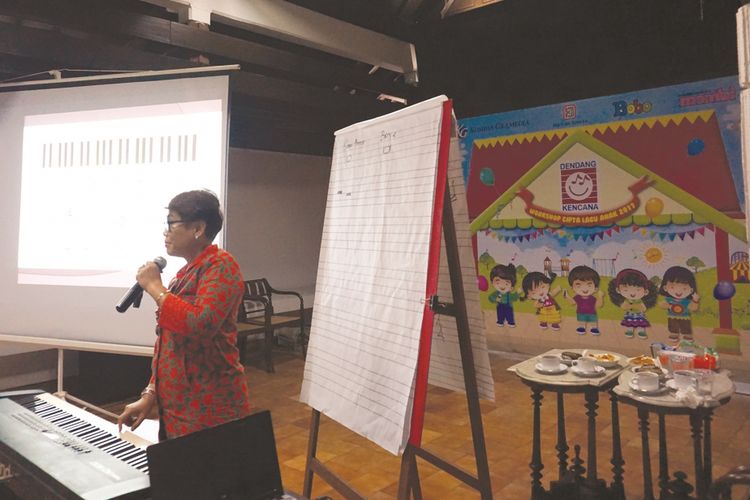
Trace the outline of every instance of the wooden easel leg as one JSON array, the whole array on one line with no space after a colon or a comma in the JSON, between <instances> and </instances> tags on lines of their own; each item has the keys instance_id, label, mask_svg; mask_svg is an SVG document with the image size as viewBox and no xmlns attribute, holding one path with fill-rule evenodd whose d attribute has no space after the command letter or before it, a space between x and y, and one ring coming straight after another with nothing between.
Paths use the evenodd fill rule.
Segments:
<instances>
[{"instance_id":1,"label":"wooden easel leg","mask_svg":"<svg viewBox=\"0 0 750 500\"><path fill-rule=\"evenodd\" d=\"M364 496L352 487L332 471L316 458L317 445L320 421L320 411L313 409L311 421L310 435L308 443L308 452L304 476L303 493L304 498L309 498L312 492L313 480L313 475L317 474L347 500L364 500Z\"/></svg>"},{"instance_id":2,"label":"wooden easel leg","mask_svg":"<svg viewBox=\"0 0 750 500\"><path fill-rule=\"evenodd\" d=\"M451 202L450 189L445 189L444 196L443 219L443 233L451 285L451 292L455 309L459 347L462 363L463 373L477 469L478 489L482 499L492 499L491 484L479 398L473 352L471 342L471 334L466 306L455 222Z\"/></svg>"},{"instance_id":3,"label":"wooden easel leg","mask_svg":"<svg viewBox=\"0 0 750 500\"><path fill-rule=\"evenodd\" d=\"M320 411L313 409L310 428L310 434L308 444L308 451L304 476L303 493L304 498L311 498L313 479L312 461L316 455L318 435L320 419Z\"/></svg>"},{"instance_id":4,"label":"wooden easel leg","mask_svg":"<svg viewBox=\"0 0 750 500\"><path fill-rule=\"evenodd\" d=\"M403 454L402 458L399 482L398 494L397 498L400 500L408 500L413 497L416 500L421 500L422 497L415 452L412 444L408 444Z\"/></svg>"},{"instance_id":5,"label":"wooden easel leg","mask_svg":"<svg viewBox=\"0 0 750 500\"><path fill-rule=\"evenodd\" d=\"M412 470L413 472L410 476L410 487L412 494L412 498L415 500L422 500L421 486L419 477L418 470L416 463L416 459L413 455L412 460Z\"/></svg>"}]
</instances>

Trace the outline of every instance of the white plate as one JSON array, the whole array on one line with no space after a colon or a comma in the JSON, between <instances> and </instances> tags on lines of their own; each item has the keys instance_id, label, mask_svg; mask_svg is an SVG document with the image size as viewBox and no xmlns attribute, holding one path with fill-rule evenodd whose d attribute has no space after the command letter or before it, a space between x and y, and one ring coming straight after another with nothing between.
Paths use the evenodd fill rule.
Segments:
<instances>
[{"instance_id":1,"label":"white plate","mask_svg":"<svg viewBox=\"0 0 750 500\"><path fill-rule=\"evenodd\" d=\"M601 360L596 359L595 355L589 354L585 357L592 359L599 366L606 368L611 368L619 366L621 358L616 355L614 360L609 361Z\"/></svg>"},{"instance_id":2,"label":"white plate","mask_svg":"<svg viewBox=\"0 0 750 500\"><path fill-rule=\"evenodd\" d=\"M604 367L595 364L593 371L585 371L581 370L578 366L572 366L572 372L577 375L583 377L597 377L603 375L606 371Z\"/></svg>"},{"instance_id":3,"label":"white plate","mask_svg":"<svg viewBox=\"0 0 750 500\"><path fill-rule=\"evenodd\" d=\"M550 370L543 368L541 364L537 363L535 366L535 368L538 372L549 375L560 374L566 372L568 368L565 364L560 363L558 367L554 369Z\"/></svg>"},{"instance_id":4,"label":"white plate","mask_svg":"<svg viewBox=\"0 0 750 500\"><path fill-rule=\"evenodd\" d=\"M645 390L641 389L635 384L632 378L628 384L631 391L637 394L644 395L657 395L666 392L670 388L666 385L659 384L661 385L657 389L653 390Z\"/></svg>"}]
</instances>

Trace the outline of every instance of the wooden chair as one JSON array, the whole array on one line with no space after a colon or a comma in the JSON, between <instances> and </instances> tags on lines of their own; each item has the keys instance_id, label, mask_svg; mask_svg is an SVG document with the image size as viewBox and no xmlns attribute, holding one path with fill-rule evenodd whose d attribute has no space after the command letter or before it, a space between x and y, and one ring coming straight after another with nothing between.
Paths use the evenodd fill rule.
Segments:
<instances>
[{"instance_id":1,"label":"wooden chair","mask_svg":"<svg viewBox=\"0 0 750 500\"><path fill-rule=\"evenodd\" d=\"M733 496L732 486L739 485L750 486L750 467L746 466L737 466L718 479L710 486L709 493L710 500L729 500L739 497ZM748 494L748 488L743 488L742 494L741 498L745 499L750 498L750 494Z\"/></svg>"},{"instance_id":2,"label":"wooden chair","mask_svg":"<svg viewBox=\"0 0 750 500\"><path fill-rule=\"evenodd\" d=\"M304 356L306 353L307 337L305 332L304 309L304 300L299 293L292 291L279 290L272 287L265 278L245 280L245 294L241 303L238 320L238 346L240 350L241 359L244 363L244 355L247 337L257 334L264 334L263 352L267 371L273 374L274 370L272 355L272 349L275 342L274 332L277 327L288 326L299 326L300 330L299 338ZM274 295L293 295L299 300L299 310L294 309L294 314L280 314L275 312L273 302Z\"/></svg>"}]
</instances>

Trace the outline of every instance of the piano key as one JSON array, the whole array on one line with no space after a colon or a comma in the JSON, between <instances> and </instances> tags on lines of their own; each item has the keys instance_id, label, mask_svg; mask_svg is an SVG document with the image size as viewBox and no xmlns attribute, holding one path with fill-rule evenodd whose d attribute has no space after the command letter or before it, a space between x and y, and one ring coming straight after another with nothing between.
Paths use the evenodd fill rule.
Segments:
<instances>
[{"instance_id":1,"label":"piano key","mask_svg":"<svg viewBox=\"0 0 750 500\"><path fill-rule=\"evenodd\" d=\"M148 456L144 455L142 456L136 457L127 461L131 466L140 470L142 470L143 467L147 465L147 457Z\"/></svg>"},{"instance_id":2,"label":"piano key","mask_svg":"<svg viewBox=\"0 0 750 500\"><path fill-rule=\"evenodd\" d=\"M102 438L100 438L90 442L98 447L98 448L102 449L108 446L113 443L117 442L117 438L106 433Z\"/></svg>"},{"instance_id":3,"label":"piano key","mask_svg":"<svg viewBox=\"0 0 750 500\"><path fill-rule=\"evenodd\" d=\"M65 425L60 427L67 431L80 437L79 433L87 428L91 427L90 425L84 422L76 421Z\"/></svg>"},{"instance_id":4,"label":"piano key","mask_svg":"<svg viewBox=\"0 0 750 500\"><path fill-rule=\"evenodd\" d=\"M35 414L43 418L47 418L48 417L53 418L54 416L59 414L60 410L56 408L45 408L35 412Z\"/></svg>"},{"instance_id":5,"label":"piano key","mask_svg":"<svg viewBox=\"0 0 750 500\"><path fill-rule=\"evenodd\" d=\"M111 445L101 449L111 455L115 455L115 453L125 448L130 445L127 442L117 439L117 441Z\"/></svg>"},{"instance_id":6,"label":"piano key","mask_svg":"<svg viewBox=\"0 0 750 500\"><path fill-rule=\"evenodd\" d=\"M118 454L117 457L121 460L129 464L129 460L136 457L140 455L141 450L139 450L135 448L132 449L123 451Z\"/></svg>"},{"instance_id":7,"label":"piano key","mask_svg":"<svg viewBox=\"0 0 750 500\"><path fill-rule=\"evenodd\" d=\"M89 427L91 428L86 428L80 431L79 430L78 436L83 439L88 439L92 437L95 433L102 432L96 428L92 426Z\"/></svg>"},{"instance_id":8,"label":"piano key","mask_svg":"<svg viewBox=\"0 0 750 500\"><path fill-rule=\"evenodd\" d=\"M72 422L75 421L79 421L76 417L68 415L62 415L62 416L49 421L49 422L54 424L59 427Z\"/></svg>"}]
</instances>

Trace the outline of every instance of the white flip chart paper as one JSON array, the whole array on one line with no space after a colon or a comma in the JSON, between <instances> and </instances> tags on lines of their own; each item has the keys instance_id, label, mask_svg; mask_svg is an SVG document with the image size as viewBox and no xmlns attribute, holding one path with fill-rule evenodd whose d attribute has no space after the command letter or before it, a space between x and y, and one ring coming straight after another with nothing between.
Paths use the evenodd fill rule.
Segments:
<instances>
[{"instance_id":1,"label":"white flip chart paper","mask_svg":"<svg viewBox=\"0 0 750 500\"><path fill-rule=\"evenodd\" d=\"M418 352L425 307L430 242L435 205L436 178L443 104L447 99L441 96L389 115L352 126L337 132L334 150L313 310L313 317L300 400L394 454L402 452L409 436ZM433 364L439 385L464 388L457 347L455 319L444 317L440 321L453 323L449 343L441 342L436 351L438 358ZM476 342L475 357L480 359L480 395L493 391L483 332ZM473 260L469 252L467 261L462 258L465 282L474 282ZM463 214L465 233L461 238L471 253L465 198ZM450 289L447 267L439 279ZM449 182L463 183L457 161L459 170Z\"/></svg>"},{"instance_id":2,"label":"white flip chart paper","mask_svg":"<svg viewBox=\"0 0 750 500\"><path fill-rule=\"evenodd\" d=\"M453 136L451 143L447 176L447 183L455 225L463 288L469 327L474 365L479 396L487 400L494 401L494 383L491 370L477 283L465 188L462 173L457 139ZM435 314L433 331L429 373L428 379L430 384L457 391L465 391L462 362L459 348L457 325L453 317ZM441 302L453 303L450 277L444 238L442 239L437 295Z\"/></svg>"},{"instance_id":3,"label":"white flip chart paper","mask_svg":"<svg viewBox=\"0 0 750 500\"><path fill-rule=\"evenodd\" d=\"M434 198L443 97L430 100L395 113L341 130L336 135L313 310L313 319L300 399L322 413L370 439L392 453L399 453L406 443L420 333L424 309L429 247Z\"/></svg>"}]
</instances>

